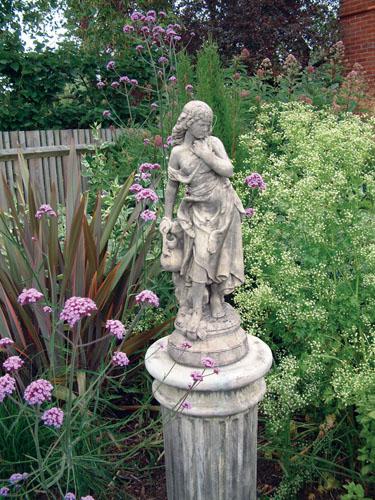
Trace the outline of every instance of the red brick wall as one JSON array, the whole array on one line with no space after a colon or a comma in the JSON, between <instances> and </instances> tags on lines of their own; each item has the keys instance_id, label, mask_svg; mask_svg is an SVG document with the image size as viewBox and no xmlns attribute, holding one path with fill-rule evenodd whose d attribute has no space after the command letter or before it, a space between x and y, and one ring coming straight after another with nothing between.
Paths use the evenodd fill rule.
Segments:
<instances>
[{"instance_id":1,"label":"red brick wall","mask_svg":"<svg viewBox=\"0 0 375 500\"><path fill-rule=\"evenodd\" d=\"M375 0L341 0L340 17L340 24L342 37L345 47L345 51L349 69L357 62L363 66L367 74L369 86L372 94L375 94Z\"/></svg>"}]
</instances>

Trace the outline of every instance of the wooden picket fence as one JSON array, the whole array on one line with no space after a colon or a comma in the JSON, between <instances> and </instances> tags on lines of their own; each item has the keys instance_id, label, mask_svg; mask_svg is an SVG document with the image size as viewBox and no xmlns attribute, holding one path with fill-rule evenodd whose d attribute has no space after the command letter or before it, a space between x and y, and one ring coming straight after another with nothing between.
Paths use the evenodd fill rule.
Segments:
<instances>
[{"instance_id":1,"label":"wooden picket fence","mask_svg":"<svg viewBox=\"0 0 375 500\"><path fill-rule=\"evenodd\" d=\"M64 203L66 190L67 170L70 164L69 155L74 155L74 159L80 163L82 154L94 149L97 142L112 142L121 133L121 129L99 129L98 140L94 138L92 130L86 129L70 130L49 130L0 132L0 209L5 210L9 207L4 191L3 178L7 184L13 196L20 198L19 190L22 185L20 160L24 159L28 169L31 181L38 187L40 202L45 203L50 203L51 187L54 182L57 189L59 203ZM87 189L87 178L81 177L81 189ZM21 194L25 197L25 192Z\"/></svg>"}]
</instances>

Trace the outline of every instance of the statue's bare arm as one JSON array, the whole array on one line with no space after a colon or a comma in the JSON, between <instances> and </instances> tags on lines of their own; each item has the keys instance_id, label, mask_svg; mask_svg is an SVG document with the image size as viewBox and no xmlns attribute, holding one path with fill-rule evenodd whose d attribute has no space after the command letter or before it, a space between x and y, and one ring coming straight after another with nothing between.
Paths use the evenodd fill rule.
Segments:
<instances>
[{"instance_id":1,"label":"statue's bare arm","mask_svg":"<svg viewBox=\"0 0 375 500\"><path fill-rule=\"evenodd\" d=\"M179 186L179 182L169 179L168 180L165 193L165 208L164 217L160 225L160 232L169 232L173 215L173 210ZM179 165L178 154L174 147L171 153L169 161L169 166L174 169L179 170Z\"/></svg>"},{"instance_id":2,"label":"statue's bare arm","mask_svg":"<svg viewBox=\"0 0 375 500\"><path fill-rule=\"evenodd\" d=\"M225 150L224 146L220 140L220 139L213 137L211 139L212 149L213 147L212 151L206 143L201 141L196 141L193 146L193 150L195 154L201 158L207 165L219 175L225 177L231 177L233 174L233 166Z\"/></svg>"}]
</instances>

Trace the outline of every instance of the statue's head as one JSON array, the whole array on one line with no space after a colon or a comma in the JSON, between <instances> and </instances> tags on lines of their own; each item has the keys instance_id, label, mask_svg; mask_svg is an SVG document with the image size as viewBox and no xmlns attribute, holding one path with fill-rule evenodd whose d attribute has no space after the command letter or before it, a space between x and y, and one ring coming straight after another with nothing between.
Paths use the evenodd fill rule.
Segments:
<instances>
[{"instance_id":1,"label":"statue's head","mask_svg":"<svg viewBox=\"0 0 375 500\"><path fill-rule=\"evenodd\" d=\"M191 134L198 139L202 139L210 135L212 130L213 114L212 109L205 103L202 101L194 100L187 103L184 107L173 129L172 133L173 141L175 145L181 144L184 140L187 130L190 130Z\"/></svg>"}]
</instances>

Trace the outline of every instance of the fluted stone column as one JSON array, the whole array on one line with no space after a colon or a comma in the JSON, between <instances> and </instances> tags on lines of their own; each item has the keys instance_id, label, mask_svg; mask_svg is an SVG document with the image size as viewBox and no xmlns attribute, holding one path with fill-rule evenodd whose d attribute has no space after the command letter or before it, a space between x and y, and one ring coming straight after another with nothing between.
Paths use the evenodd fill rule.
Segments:
<instances>
[{"instance_id":1,"label":"fluted stone column","mask_svg":"<svg viewBox=\"0 0 375 500\"><path fill-rule=\"evenodd\" d=\"M248 353L238 361L221 367L216 375L212 369L200 369L205 379L191 387L192 381L191 374L197 367L182 365L172 358L166 348L169 336L157 341L149 349L146 355L146 368L154 378L153 391L162 408L168 500L256 500L257 426L257 404L262 398L265 392L264 376L270 369L272 362L272 355L268 346L258 338L247 335ZM189 409L182 408L182 402L188 403Z\"/></svg>"}]
</instances>

